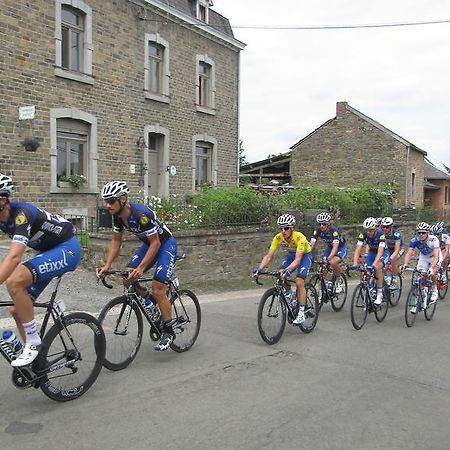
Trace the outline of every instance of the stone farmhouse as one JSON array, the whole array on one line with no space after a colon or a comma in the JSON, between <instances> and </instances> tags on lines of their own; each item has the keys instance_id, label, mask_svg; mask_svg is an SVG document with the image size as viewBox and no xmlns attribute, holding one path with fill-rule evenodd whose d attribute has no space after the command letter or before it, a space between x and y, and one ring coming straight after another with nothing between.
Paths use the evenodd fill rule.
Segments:
<instances>
[{"instance_id":1,"label":"stone farmhouse","mask_svg":"<svg viewBox=\"0 0 450 450\"><path fill-rule=\"evenodd\" d=\"M426 158L425 165L425 171L424 200L425 206L430 206L436 211L441 220L450 221L450 175L443 172L436 167Z\"/></svg>"},{"instance_id":2,"label":"stone farmhouse","mask_svg":"<svg viewBox=\"0 0 450 450\"><path fill-rule=\"evenodd\" d=\"M374 120L344 102L336 102L336 117L327 121L292 146L291 151L243 166L240 170L240 177L249 179L258 186L270 180L281 185L311 184L330 185L344 187L364 183L383 184L394 183L398 191L397 207L423 207L426 195L426 204L432 206L438 214L442 212L448 216L450 207L450 194L449 177L426 161L426 152Z\"/></svg>"},{"instance_id":3,"label":"stone farmhouse","mask_svg":"<svg viewBox=\"0 0 450 450\"><path fill-rule=\"evenodd\" d=\"M212 0L39 0L27 1L3 0L0 15L0 72L2 76L2 107L0 111L0 171L12 176L17 186L16 197L62 213L95 217L99 190L104 183L113 179L127 180L134 195L143 197L177 195L195 191L201 184L236 185L238 171L239 59L245 45L234 37L229 21L212 9ZM83 175L87 181L77 188L69 182Z\"/></svg>"}]
</instances>

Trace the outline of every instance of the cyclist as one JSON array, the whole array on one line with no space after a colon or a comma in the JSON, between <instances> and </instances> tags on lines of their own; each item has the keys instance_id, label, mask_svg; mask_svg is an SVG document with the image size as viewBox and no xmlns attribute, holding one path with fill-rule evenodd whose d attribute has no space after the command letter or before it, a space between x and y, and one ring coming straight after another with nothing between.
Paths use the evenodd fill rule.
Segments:
<instances>
[{"instance_id":1,"label":"cyclist","mask_svg":"<svg viewBox=\"0 0 450 450\"><path fill-rule=\"evenodd\" d=\"M332 220L332 216L327 212L323 212L317 215L316 220L319 226L314 231L310 241L313 251L318 239L324 240L327 245L322 257L329 267L330 265L333 272L333 283L336 282L336 293L341 293L343 290L343 281L341 277L341 268L340 264L347 255L347 248L345 244L345 239L339 231L337 227L331 224Z\"/></svg>"},{"instance_id":2,"label":"cyclist","mask_svg":"<svg viewBox=\"0 0 450 450\"><path fill-rule=\"evenodd\" d=\"M383 267L389 262L389 250L387 249L385 236L382 230L377 229L377 218L369 217L364 220L363 225L364 231L359 234L357 243L354 254L353 263L354 267L358 265L361 257L361 253L364 243L366 246L364 256L364 261L368 268L373 267L375 271L377 290L377 296L374 302L375 305L381 305L383 298Z\"/></svg>"},{"instance_id":3,"label":"cyclist","mask_svg":"<svg viewBox=\"0 0 450 450\"><path fill-rule=\"evenodd\" d=\"M287 249L287 255L281 263L279 268L282 272L283 277L288 277L297 269L296 281L297 295L297 301L299 304L299 311L298 315L292 324L299 325L305 322L305 317L306 293L305 281L312 264L312 249L304 234L294 230L295 224L295 217L289 214L283 214L277 219L277 223L280 228L280 233L276 234L272 240L268 253L262 259L258 267L253 271L253 276L257 277L262 270L269 264L277 250L280 246Z\"/></svg>"},{"instance_id":4,"label":"cyclist","mask_svg":"<svg viewBox=\"0 0 450 450\"><path fill-rule=\"evenodd\" d=\"M381 219L381 228L385 235L387 247L390 253L390 259L392 270L393 277L392 280L392 285L398 287L399 283L398 277L399 273L399 268L398 261L400 257L404 254L403 243L402 237L398 230L393 227L393 218L388 216Z\"/></svg>"},{"instance_id":5,"label":"cyclist","mask_svg":"<svg viewBox=\"0 0 450 450\"><path fill-rule=\"evenodd\" d=\"M155 346L155 351L163 351L167 349L176 337L173 330L172 309L167 294L167 284L172 274L174 264L177 253L177 241L167 227L147 205L136 203L130 203L128 196L129 190L125 181L111 181L102 188L101 195L109 212L113 217L113 233L105 263L102 267L96 269L96 275L100 279L104 272L108 271L119 254L123 238L123 232L125 228L135 234L142 243L127 263L129 274L126 284L141 277L147 271L156 264L156 268L152 283L152 296L160 307L163 324L163 330L160 341Z\"/></svg>"},{"instance_id":6,"label":"cyclist","mask_svg":"<svg viewBox=\"0 0 450 450\"><path fill-rule=\"evenodd\" d=\"M431 233L438 238L442 255L442 273L441 280L444 284L447 280L446 271L448 267L450 250L450 235L444 232L444 226L442 222L439 222L430 229Z\"/></svg>"},{"instance_id":7,"label":"cyclist","mask_svg":"<svg viewBox=\"0 0 450 450\"><path fill-rule=\"evenodd\" d=\"M431 293L431 300L435 302L438 298L438 292L436 284L436 276L442 261L442 255L439 244L439 239L435 236L430 234L431 226L424 222L419 222L416 227L416 235L411 239L408 250L405 255L404 265L401 268L402 272L407 267L416 249L419 249L419 259L417 265L417 271L426 271L433 281L433 285ZM416 307L410 309L411 314L416 312ZM424 308L427 306L424 303Z\"/></svg>"},{"instance_id":8,"label":"cyclist","mask_svg":"<svg viewBox=\"0 0 450 450\"><path fill-rule=\"evenodd\" d=\"M55 214L50 213L31 204L11 201L14 188L12 179L8 176L0 174L0 229L11 238L11 242L8 253L0 264L0 284L5 283L14 304L9 310L15 320L20 335L25 343L22 352L10 363L14 367L21 367L31 364L38 355L41 344L41 340L34 314L33 302L42 292L52 279L76 268L81 260L82 250L78 241L74 234L74 227L69 221ZM39 252L23 263L21 262L27 246Z\"/></svg>"}]
</instances>

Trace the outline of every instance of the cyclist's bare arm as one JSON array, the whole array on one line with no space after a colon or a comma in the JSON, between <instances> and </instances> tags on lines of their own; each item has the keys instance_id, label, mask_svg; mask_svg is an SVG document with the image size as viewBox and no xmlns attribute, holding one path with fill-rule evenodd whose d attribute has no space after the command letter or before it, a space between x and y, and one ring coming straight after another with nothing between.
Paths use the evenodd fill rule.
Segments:
<instances>
[{"instance_id":1,"label":"cyclist's bare arm","mask_svg":"<svg viewBox=\"0 0 450 450\"><path fill-rule=\"evenodd\" d=\"M108 271L111 268L112 264L119 254L122 243L123 237L123 231L119 232L114 232L110 242L105 264L101 267L96 269L97 278L101 278L104 272Z\"/></svg>"},{"instance_id":2,"label":"cyclist's bare arm","mask_svg":"<svg viewBox=\"0 0 450 450\"><path fill-rule=\"evenodd\" d=\"M4 283L14 271L16 267L20 264L23 255L27 247L24 244L16 242L11 242L10 247L8 253L2 261L0 265L0 284Z\"/></svg>"}]
</instances>

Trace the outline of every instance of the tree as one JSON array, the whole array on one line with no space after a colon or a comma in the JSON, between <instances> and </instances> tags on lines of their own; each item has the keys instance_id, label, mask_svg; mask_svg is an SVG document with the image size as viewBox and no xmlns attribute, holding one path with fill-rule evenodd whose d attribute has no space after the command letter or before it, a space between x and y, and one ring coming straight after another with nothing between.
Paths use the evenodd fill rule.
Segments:
<instances>
[{"instance_id":1,"label":"tree","mask_svg":"<svg viewBox=\"0 0 450 450\"><path fill-rule=\"evenodd\" d=\"M244 154L245 148L244 150L243 140L240 140L239 143L239 166L241 167L246 164L247 164L246 157Z\"/></svg>"}]
</instances>

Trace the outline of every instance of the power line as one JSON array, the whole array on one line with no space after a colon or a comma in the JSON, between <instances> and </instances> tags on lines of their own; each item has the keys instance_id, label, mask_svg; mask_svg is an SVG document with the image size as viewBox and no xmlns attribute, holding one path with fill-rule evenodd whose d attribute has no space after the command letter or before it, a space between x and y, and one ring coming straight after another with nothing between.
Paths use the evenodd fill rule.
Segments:
<instances>
[{"instance_id":1,"label":"power line","mask_svg":"<svg viewBox=\"0 0 450 450\"><path fill-rule=\"evenodd\" d=\"M350 25L332 25L310 26L269 26L233 25L232 28L235 29L249 29L272 30L315 30L338 29L348 29L371 28L377 28L400 27L409 26L430 25L443 24L450 23L450 19L446 19L442 20L425 21L415 22L388 23L378 24L372 24Z\"/></svg>"}]
</instances>

